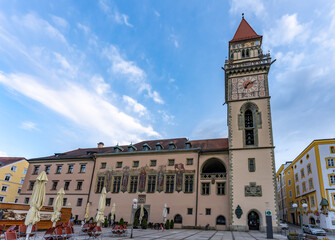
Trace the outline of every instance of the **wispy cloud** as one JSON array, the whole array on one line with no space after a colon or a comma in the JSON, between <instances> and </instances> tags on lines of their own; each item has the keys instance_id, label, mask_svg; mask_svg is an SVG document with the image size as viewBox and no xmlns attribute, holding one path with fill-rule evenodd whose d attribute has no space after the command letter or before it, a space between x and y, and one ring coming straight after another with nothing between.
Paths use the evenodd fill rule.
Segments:
<instances>
[{"instance_id":1,"label":"wispy cloud","mask_svg":"<svg viewBox=\"0 0 335 240\"><path fill-rule=\"evenodd\" d=\"M172 34L170 36L170 40L174 45L177 49L179 46L179 42L176 35Z\"/></svg>"},{"instance_id":2,"label":"wispy cloud","mask_svg":"<svg viewBox=\"0 0 335 240\"><path fill-rule=\"evenodd\" d=\"M103 53L106 58L110 60L111 64L111 69L112 73L121 75L127 79L127 81L136 85L140 93L144 91L147 91L147 96L151 98L156 102L160 104L164 104L164 102L160 95L157 91L153 90L151 85L147 81L147 77L145 72L132 61L128 61L123 57L121 55L119 51L115 46L112 45L108 48L104 49Z\"/></svg>"},{"instance_id":3,"label":"wispy cloud","mask_svg":"<svg viewBox=\"0 0 335 240\"><path fill-rule=\"evenodd\" d=\"M20 127L25 130L38 130L38 129L35 123L30 121L25 121L21 123Z\"/></svg>"},{"instance_id":4,"label":"wispy cloud","mask_svg":"<svg viewBox=\"0 0 335 240\"><path fill-rule=\"evenodd\" d=\"M64 29L68 28L69 24L68 23L65 19L58 16L52 15L51 16L52 20L55 24L57 26L63 29Z\"/></svg>"},{"instance_id":5,"label":"wispy cloud","mask_svg":"<svg viewBox=\"0 0 335 240\"><path fill-rule=\"evenodd\" d=\"M264 12L265 8L263 3L262 0L232 0L231 3L231 7L229 11L231 13L235 13L233 14L240 13L238 14L245 12L243 13L252 12L257 16L260 16L265 13Z\"/></svg>"},{"instance_id":6,"label":"wispy cloud","mask_svg":"<svg viewBox=\"0 0 335 240\"><path fill-rule=\"evenodd\" d=\"M132 111L139 114L139 116L145 116L143 115L148 114L147 108L143 106L143 105L139 103L134 99L128 96L124 95L123 98L124 102L128 105L126 105L128 109L132 109L130 110Z\"/></svg>"},{"instance_id":7,"label":"wispy cloud","mask_svg":"<svg viewBox=\"0 0 335 240\"><path fill-rule=\"evenodd\" d=\"M300 43L298 44L304 43L308 39L310 34L310 30L307 24L303 24L299 23L297 18L297 14L284 14L280 19L276 21L276 25L269 30L264 32L264 37L265 45L271 47L290 44L295 43Z\"/></svg>"},{"instance_id":8,"label":"wispy cloud","mask_svg":"<svg viewBox=\"0 0 335 240\"><path fill-rule=\"evenodd\" d=\"M160 17L160 13L156 10L154 10L154 14L158 17Z\"/></svg>"},{"instance_id":9,"label":"wispy cloud","mask_svg":"<svg viewBox=\"0 0 335 240\"><path fill-rule=\"evenodd\" d=\"M53 89L40 83L37 79L32 76L21 74L6 74L0 73L0 82L15 91L38 102L78 124L89 129L108 135L111 140L120 142L139 141L144 137L157 137L160 135L150 126L143 126L134 118L124 113L103 98L88 91L80 85L69 83L66 84L63 89Z\"/></svg>"},{"instance_id":10,"label":"wispy cloud","mask_svg":"<svg viewBox=\"0 0 335 240\"><path fill-rule=\"evenodd\" d=\"M21 25L29 29L33 32L39 33L41 32L49 36L49 37L58 39L65 43L66 43L66 40L62 33L47 21L38 17L34 14L26 14L28 15L24 15L21 19L21 17L14 16L13 19L16 24Z\"/></svg>"},{"instance_id":11,"label":"wispy cloud","mask_svg":"<svg viewBox=\"0 0 335 240\"><path fill-rule=\"evenodd\" d=\"M119 13L116 7L116 6L111 7L111 3L105 0L100 0L99 3L100 8L111 18L117 23L120 24L124 24L129 27L133 27L134 26L130 23L129 22L129 16L125 14L121 13Z\"/></svg>"},{"instance_id":12,"label":"wispy cloud","mask_svg":"<svg viewBox=\"0 0 335 240\"><path fill-rule=\"evenodd\" d=\"M159 113L161 117L164 122L170 125L176 125L175 121L174 123L175 116L168 113L167 111L163 110L159 110L158 113Z\"/></svg>"}]
</instances>

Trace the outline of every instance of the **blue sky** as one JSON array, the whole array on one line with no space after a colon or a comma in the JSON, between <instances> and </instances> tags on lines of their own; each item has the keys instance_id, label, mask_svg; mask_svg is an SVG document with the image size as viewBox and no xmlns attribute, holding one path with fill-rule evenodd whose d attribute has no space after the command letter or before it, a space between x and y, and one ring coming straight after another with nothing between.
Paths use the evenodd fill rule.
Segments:
<instances>
[{"instance_id":1,"label":"blue sky","mask_svg":"<svg viewBox=\"0 0 335 240\"><path fill-rule=\"evenodd\" d=\"M97 142L103 141L106 146L129 143L147 139L185 137L195 139L227 137L226 106L221 106L224 102L224 73L221 68L227 56L228 46L241 20L241 13L245 12L245 18L258 34L263 35L263 52L269 52L276 60L269 75L277 169L285 161L293 160L313 139L333 138L335 130L334 92L335 82L335 5L333 1L319 1L317 7L313 1L243 0L219 1L215 0L167 1L115 1L101 0L94 1L0 1L0 156L40 157L78 148L95 147Z\"/></svg>"}]
</instances>

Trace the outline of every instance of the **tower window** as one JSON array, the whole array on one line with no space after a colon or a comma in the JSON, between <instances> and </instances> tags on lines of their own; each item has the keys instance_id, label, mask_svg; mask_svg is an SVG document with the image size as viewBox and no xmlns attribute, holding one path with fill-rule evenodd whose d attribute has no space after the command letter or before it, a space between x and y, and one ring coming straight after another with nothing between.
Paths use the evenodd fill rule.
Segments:
<instances>
[{"instance_id":1,"label":"tower window","mask_svg":"<svg viewBox=\"0 0 335 240\"><path fill-rule=\"evenodd\" d=\"M252 112L249 109L245 111L245 131L246 145L254 145L254 131L253 116Z\"/></svg>"},{"instance_id":2,"label":"tower window","mask_svg":"<svg viewBox=\"0 0 335 240\"><path fill-rule=\"evenodd\" d=\"M232 50L231 53L230 58L233 59L234 58L234 54Z\"/></svg>"},{"instance_id":3,"label":"tower window","mask_svg":"<svg viewBox=\"0 0 335 240\"><path fill-rule=\"evenodd\" d=\"M248 164L249 172L255 172L255 158L248 158Z\"/></svg>"},{"instance_id":4,"label":"tower window","mask_svg":"<svg viewBox=\"0 0 335 240\"><path fill-rule=\"evenodd\" d=\"M246 57L249 57L249 49L247 49L246 52Z\"/></svg>"},{"instance_id":5,"label":"tower window","mask_svg":"<svg viewBox=\"0 0 335 240\"><path fill-rule=\"evenodd\" d=\"M245 50L243 48L242 53L242 58L245 58Z\"/></svg>"}]
</instances>

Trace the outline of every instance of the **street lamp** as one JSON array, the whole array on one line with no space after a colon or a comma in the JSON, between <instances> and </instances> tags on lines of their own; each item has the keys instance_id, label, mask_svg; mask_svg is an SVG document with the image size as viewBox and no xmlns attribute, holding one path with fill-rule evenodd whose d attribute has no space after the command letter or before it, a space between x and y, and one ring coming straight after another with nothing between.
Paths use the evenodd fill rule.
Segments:
<instances>
[{"instance_id":1,"label":"street lamp","mask_svg":"<svg viewBox=\"0 0 335 240\"><path fill-rule=\"evenodd\" d=\"M136 199L137 198L133 199L132 209L131 216L131 223L132 225L131 230L131 234L130 238L133 238L133 230L134 218L133 214L134 210L138 209L137 208L137 204L138 200Z\"/></svg>"},{"instance_id":2,"label":"street lamp","mask_svg":"<svg viewBox=\"0 0 335 240\"><path fill-rule=\"evenodd\" d=\"M298 208L298 205L295 203L293 203L292 206L294 209L299 210L300 210L300 218L301 230L303 234L303 223L302 214L302 210L306 210L308 206L306 203L302 203L302 208Z\"/></svg>"}]
</instances>

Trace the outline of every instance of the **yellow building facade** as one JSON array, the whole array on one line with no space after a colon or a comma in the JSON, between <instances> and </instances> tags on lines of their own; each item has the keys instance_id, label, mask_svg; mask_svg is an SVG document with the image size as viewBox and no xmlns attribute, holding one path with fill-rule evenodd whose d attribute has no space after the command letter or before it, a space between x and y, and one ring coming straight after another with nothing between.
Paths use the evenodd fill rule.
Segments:
<instances>
[{"instance_id":1,"label":"yellow building facade","mask_svg":"<svg viewBox=\"0 0 335 240\"><path fill-rule=\"evenodd\" d=\"M294 224L308 224L315 224L332 231L335 231L335 139L326 139L322 140L315 140L302 151L292 162L288 162L282 165L278 170L276 176L278 185L277 189L278 201L281 219ZM307 203L308 207L302 210L302 219L300 219L300 208L303 203ZM298 204L298 210L292 207L293 202Z\"/></svg>"},{"instance_id":2,"label":"yellow building facade","mask_svg":"<svg viewBox=\"0 0 335 240\"><path fill-rule=\"evenodd\" d=\"M22 185L24 181L27 170L29 165L28 161L24 158L10 157L0 157L0 202L16 203L20 194Z\"/></svg>"}]
</instances>

